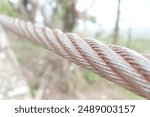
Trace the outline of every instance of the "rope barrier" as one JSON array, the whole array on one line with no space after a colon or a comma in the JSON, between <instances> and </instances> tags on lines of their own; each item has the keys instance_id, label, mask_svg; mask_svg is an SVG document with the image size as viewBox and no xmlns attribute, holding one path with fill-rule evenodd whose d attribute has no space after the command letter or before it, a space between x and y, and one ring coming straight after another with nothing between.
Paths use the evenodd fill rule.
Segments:
<instances>
[{"instance_id":1,"label":"rope barrier","mask_svg":"<svg viewBox=\"0 0 150 117\"><path fill-rule=\"evenodd\" d=\"M112 45L108 46L98 41L93 39L87 38L84 39L77 35L72 33L64 33L61 31L57 29L58 30L53 30L47 27L36 25L38 24L33 24L29 22L26 22L22 20L12 18L4 15L0 15L0 22L2 26L36 43L65 58L78 65L83 67L112 82L116 83L130 91L136 94L145 98L150 99L150 59L138 53L127 48L115 45Z\"/></svg>"}]
</instances>

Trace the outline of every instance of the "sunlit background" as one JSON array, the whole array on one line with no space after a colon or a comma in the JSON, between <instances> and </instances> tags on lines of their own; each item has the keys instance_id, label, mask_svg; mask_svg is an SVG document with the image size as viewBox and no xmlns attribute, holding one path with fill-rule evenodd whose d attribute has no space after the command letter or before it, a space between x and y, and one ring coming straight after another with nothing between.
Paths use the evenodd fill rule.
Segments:
<instances>
[{"instance_id":1,"label":"sunlit background","mask_svg":"<svg viewBox=\"0 0 150 117\"><path fill-rule=\"evenodd\" d=\"M5 45L8 49L0 51L0 86L4 88L0 88L0 99L143 99L139 97L115 84L109 82L93 73L73 64L51 52L36 45L23 38L16 35L6 30L1 27L0 30L0 49L4 47L1 45ZM12 17L21 19L49 27L53 29L59 29L65 32L71 32L76 33L82 37L88 37L96 39L106 44L115 44L130 48L144 55L149 55L150 53L150 0L0 0L0 13L8 15Z\"/></svg>"}]
</instances>

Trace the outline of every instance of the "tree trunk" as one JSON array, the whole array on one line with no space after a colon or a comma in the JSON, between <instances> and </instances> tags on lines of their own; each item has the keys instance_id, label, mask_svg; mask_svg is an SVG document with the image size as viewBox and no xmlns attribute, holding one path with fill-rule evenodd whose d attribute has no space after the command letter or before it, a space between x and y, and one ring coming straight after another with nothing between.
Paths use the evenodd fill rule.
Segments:
<instances>
[{"instance_id":1,"label":"tree trunk","mask_svg":"<svg viewBox=\"0 0 150 117\"><path fill-rule=\"evenodd\" d=\"M132 27L130 26L128 30L128 37L127 42L127 46L129 49L131 45L132 33Z\"/></svg>"},{"instance_id":2,"label":"tree trunk","mask_svg":"<svg viewBox=\"0 0 150 117\"><path fill-rule=\"evenodd\" d=\"M121 0L118 0L117 14L117 17L115 25L114 33L114 37L113 44L117 44L118 43L119 33L119 28L120 14L120 6Z\"/></svg>"}]
</instances>

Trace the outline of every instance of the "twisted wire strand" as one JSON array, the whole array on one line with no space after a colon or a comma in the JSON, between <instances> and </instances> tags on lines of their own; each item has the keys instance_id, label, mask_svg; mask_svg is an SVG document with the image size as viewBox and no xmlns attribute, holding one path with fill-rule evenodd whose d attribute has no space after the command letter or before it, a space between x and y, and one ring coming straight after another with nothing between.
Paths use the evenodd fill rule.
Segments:
<instances>
[{"instance_id":1,"label":"twisted wire strand","mask_svg":"<svg viewBox=\"0 0 150 117\"><path fill-rule=\"evenodd\" d=\"M108 46L98 41L93 39L87 38L84 39L77 35L72 33L66 33L66 34L59 30L53 30L47 27L40 26L36 24L31 24L33 23L22 21L24 20L14 19L7 16L1 15L0 16L0 23L6 28L42 46L65 58L78 65L83 67L112 82L114 82L134 93L145 98L150 99L150 59L136 52L131 50L124 47L113 45Z\"/></svg>"}]
</instances>

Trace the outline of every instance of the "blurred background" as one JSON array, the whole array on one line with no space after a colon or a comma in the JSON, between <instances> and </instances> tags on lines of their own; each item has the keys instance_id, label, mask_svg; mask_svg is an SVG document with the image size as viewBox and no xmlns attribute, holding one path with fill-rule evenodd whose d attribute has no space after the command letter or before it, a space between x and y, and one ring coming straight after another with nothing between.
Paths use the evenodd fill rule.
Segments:
<instances>
[{"instance_id":1,"label":"blurred background","mask_svg":"<svg viewBox=\"0 0 150 117\"><path fill-rule=\"evenodd\" d=\"M115 84L112 83L76 65L37 45L0 27L0 99L143 99L139 97ZM150 1L148 0L0 0L0 13L10 15L8 16L14 17L42 25L45 25L53 29L60 29L64 32L73 32L78 34L83 37L91 37L100 41L106 44L116 44L130 48L142 54L147 55L150 53Z\"/></svg>"}]
</instances>

